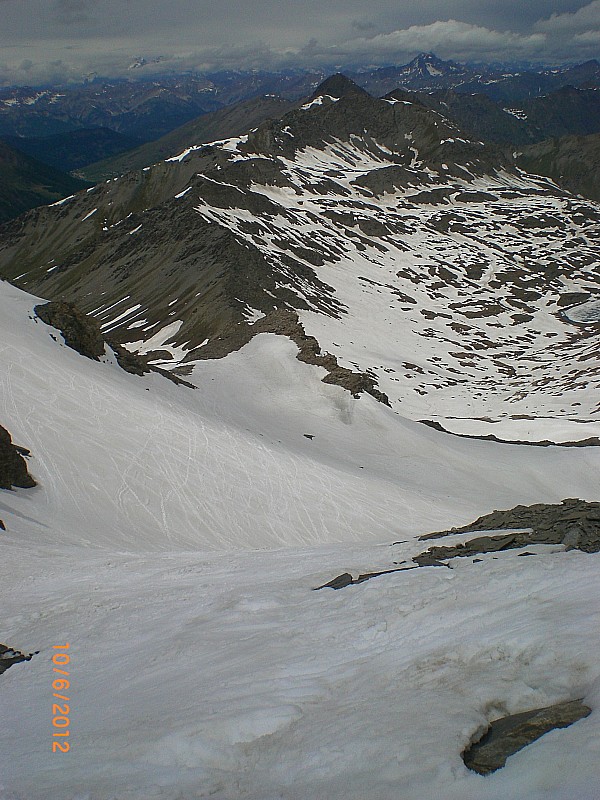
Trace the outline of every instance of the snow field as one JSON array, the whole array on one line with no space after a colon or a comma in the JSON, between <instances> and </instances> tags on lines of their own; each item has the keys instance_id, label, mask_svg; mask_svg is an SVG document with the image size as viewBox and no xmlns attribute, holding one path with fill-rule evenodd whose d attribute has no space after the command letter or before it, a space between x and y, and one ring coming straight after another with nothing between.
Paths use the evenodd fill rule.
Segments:
<instances>
[{"instance_id":1,"label":"snow field","mask_svg":"<svg viewBox=\"0 0 600 800\"><path fill-rule=\"evenodd\" d=\"M413 201L426 190L443 188L438 174L424 168L415 151L415 187L372 196L353 181L394 163L388 149L374 142L369 148L355 135L351 143L336 141L321 148L307 147L296 152L293 160L284 158L284 176L295 188L252 184L251 191L279 205L280 213L256 215L242 209L198 205L195 210L205 219L223 225L258 248L276 266L291 248L297 261L311 267L294 248L318 249L326 261L315 270L319 279L335 289L335 298L345 311L338 320L321 313L292 269L284 285L307 301L311 310L298 314L306 330L345 367L372 372L396 411L412 419L439 419L447 430L529 441L575 441L600 435L600 424L595 420L597 385L585 376L593 373L597 360L564 319L594 322L595 301L560 315L555 304L561 292L595 284L597 253L596 228L572 210L573 198L547 195L549 180L499 171L492 176L452 178L450 203ZM529 276L523 284L540 290L540 300L523 307L514 275L517 268ZM385 224L389 232L375 234L372 245L361 233L361 223ZM355 218L354 237L326 215L330 212ZM559 276L549 288L539 275L560 268ZM491 198L475 202L459 198L479 190ZM571 239L582 242L577 258L569 251ZM469 277L469 264L477 271L484 263L485 269L480 278ZM569 279L561 274L565 262L574 264ZM525 327L515 321L523 311L530 320ZM428 170L435 182L429 186L421 185ZM438 227L443 218L454 219L447 229ZM544 229L542 247L534 222ZM252 221L255 229L248 231L246 223Z\"/></svg>"},{"instance_id":2,"label":"snow field","mask_svg":"<svg viewBox=\"0 0 600 800\"><path fill-rule=\"evenodd\" d=\"M198 389L176 386L158 375L142 378L124 373L114 363L98 364L86 359L51 338L52 330L28 317L35 301L21 291L2 283L3 346L0 352L1 418L16 442L32 450L31 470L41 486L29 492L4 494L0 500L4 520L25 539L42 536L56 541L137 551L182 549L225 550L348 541L389 541L466 522L493 508L509 508L517 502L558 501L569 495L594 500L599 452L595 449L526 448L460 440L405 420L366 395L356 402L346 390L320 382L325 370L297 362L295 345L285 338L265 333L223 360L197 363L191 378Z\"/></svg>"},{"instance_id":3,"label":"snow field","mask_svg":"<svg viewBox=\"0 0 600 800\"><path fill-rule=\"evenodd\" d=\"M4 797L14 800L83 800L204 798L265 800L388 799L503 800L520 797L549 800L597 800L599 724L594 715L567 730L553 732L510 759L505 769L485 779L467 771L460 752L491 717L581 696L595 709L600 699L600 606L597 595L597 557L575 552L520 558L514 553L486 556L481 564L458 558L451 569L427 568L382 577L340 591L311 589L340 571L390 565L390 559L415 554L416 545L297 548L225 555L190 553L130 555L71 548L26 550L14 535L3 545L12 588L4 603L5 636L42 652L29 663L11 668L2 678L3 712L14 724L2 731ZM51 646L66 639L71 643L72 700L71 753L59 759L49 751Z\"/></svg>"},{"instance_id":4,"label":"snow field","mask_svg":"<svg viewBox=\"0 0 600 800\"><path fill-rule=\"evenodd\" d=\"M18 444L31 448L30 468L40 486L1 494L0 515L8 527L1 540L2 642L38 655L1 675L0 796L3 800L354 800L422 800L441 796L446 800L597 800L599 723L594 714L567 730L553 732L511 759L505 769L485 779L467 771L459 754L493 717L580 696L595 710L600 700L600 604L597 593L597 556L538 546L534 557L522 558L515 552L452 561L452 568L423 568L384 576L338 591L313 589L341 573L395 568L432 544L415 540L419 533L461 524L493 509L572 496L596 500L599 449L518 447L449 437L405 419L366 396L357 401L341 388L320 383L324 370L297 362L293 343L264 334L224 360L198 363L191 377L196 390L174 385L158 375L141 378L123 373L110 355L97 364L62 346L60 335L31 317L36 298L0 282L0 419ZM60 756L51 752L52 646L70 642L70 751Z\"/></svg>"}]
</instances>

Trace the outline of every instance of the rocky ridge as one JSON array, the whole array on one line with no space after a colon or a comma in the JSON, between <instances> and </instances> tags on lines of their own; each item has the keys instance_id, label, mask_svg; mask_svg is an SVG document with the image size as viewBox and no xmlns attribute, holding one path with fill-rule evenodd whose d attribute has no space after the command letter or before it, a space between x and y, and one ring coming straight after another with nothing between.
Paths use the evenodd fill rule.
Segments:
<instances>
[{"instance_id":1,"label":"rocky ridge","mask_svg":"<svg viewBox=\"0 0 600 800\"><path fill-rule=\"evenodd\" d=\"M0 644L0 676L9 669L9 668L15 664L31 660L37 653L26 654L20 651L14 649L3 644Z\"/></svg>"},{"instance_id":2,"label":"rocky ridge","mask_svg":"<svg viewBox=\"0 0 600 800\"><path fill-rule=\"evenodd\" d=\"M493 434L499 439L533 441L584 441L596 434L594 392L600 379L600 366L594 349L595 323L573 323L574 296L598 296L597 246L600 212L594 204L567 194L549 180L520 172L502 150L469 138L444 116L400 90L378 101L341 75L323 84L303 105L239 138L190 148L168 161L105 183L56 206L34 212L0 231L0 274L45 297L70 300L97 318L103 331L129 350L155 354L149 361L164 368L188 370L205 357L221 357L252 335L267 331L269 315L281 311L296 313L303 329L342 369L369 376L393 408L413 419L427 418L456 433ZM559 420L561 433L546 432Z\"/></svg>"},{"instance_id":3,"label":"rocky ridge","mask_svg":"<svg viewBox=\"0 0 600 800\"><path fill-rule=\"evenodd\" d=\"M578 499L564 499L561 504L548 504L540 503L529 506L517 506L507 511L495 511L479 518L469 525L423 536L421 540L439 539L449 535L472 532L528 529L526 533L517 533L494 538L503 546L496 548L519 547L529 543L563 544L569 549L578 549L584 552L593 553L600 552L600 502L590 502ZM450 550L466 555L477 550L476 539L463 545L458 545Z\"/></svg>"}]
</instances>

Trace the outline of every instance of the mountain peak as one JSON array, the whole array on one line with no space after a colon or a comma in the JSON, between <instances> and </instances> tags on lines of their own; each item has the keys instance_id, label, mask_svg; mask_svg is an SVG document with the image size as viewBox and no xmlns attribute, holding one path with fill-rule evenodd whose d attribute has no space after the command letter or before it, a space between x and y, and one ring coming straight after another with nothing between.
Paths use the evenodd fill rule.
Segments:
<instances>
[{"instance_id":1,"label":"mountain peak","mask_svg":"<svg viewBox=\"0 0 600 800\"><path fill-rule=\"evenodd\" d=\"M421 53L414 58L405 68L407 72L415 73L426 77L447 75L458 70L457 65L450 61L444 61L431 52Z\"/></svg>"},{"instance_id":2,"label":"mountain peak","mask_svg":"<svg viewBox=\"0 0 600 800\"><path fill-rule=\"evenodd\" d=\"M328 95L335 98L339 98L351 94L367 95L368 93L349 78L340 73L336 73L328 78L320 84L314 92L311 98L315 98L319 96Z\"/></svg>"}]
</instances>

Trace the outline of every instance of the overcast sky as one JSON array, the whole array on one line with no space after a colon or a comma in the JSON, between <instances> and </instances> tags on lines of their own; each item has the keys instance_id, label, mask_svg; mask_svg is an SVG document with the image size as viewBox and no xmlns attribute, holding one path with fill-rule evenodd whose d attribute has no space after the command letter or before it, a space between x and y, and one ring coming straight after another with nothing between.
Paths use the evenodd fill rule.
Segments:
<instances>
[{"instance_id":1,"label":"overcast sky","mask_svg":"<svg viewBox=\"0 0 600 800\"><path fill-rule=\"evenodd\" d=\"M148 62L137 73L190 69L211 70L235 68L328 67L405 63L421 51L432 51L444 59L484 61L530 61L549 64L590 59L600 55L600 0L392 0L203 0L0 0L0 84L23 84L66 79L74 80L91 73L108 76L133 75L129 68L140 57Z\"/></svg>"}]
</instances>

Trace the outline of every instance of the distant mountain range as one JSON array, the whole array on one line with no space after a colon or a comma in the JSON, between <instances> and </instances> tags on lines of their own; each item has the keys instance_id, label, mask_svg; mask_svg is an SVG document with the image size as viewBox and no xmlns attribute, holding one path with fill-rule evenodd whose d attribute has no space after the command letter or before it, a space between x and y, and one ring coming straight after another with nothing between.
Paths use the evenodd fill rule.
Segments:
<instances>
[{"instance_id":1,"label":"distant mountain range","mask_svg":"<svg viewBox=\"0 0 600 800\"><path fill-rule=\"evenodd\" d=\"M54 89L17 88L0 90L0 136L38 137L85 128L102 127L145 142L152 141L202 114L261 95L270 94L296 98L309 94L325 75L302 72L290 74L254 73L220 73L214 76L190 76L168 77L160 81L130 81L95 82L81 86L71 86Z\"/></svg>"},{"instance_id":2,"label":"distant mountain range","mask_svg":"<svg viewBox=\"0 0 600 800\"><path fill-rule=\"evenodd\" d=\"M206 78L188 76L161 82L95 84L62 90L3 90L0 94L0 131L13 131L3 137L10 151L18 150L63 173L94 182L140 169L177 154L187 147L240 135L270 119L277 119L304 101L297 96L311 97L319 73L264 73L224 73ZM600 193L595 142L577 138L579 153L571 140L561 144L561 137L585 137L600 134L600 65L596 61L560 69L507 73L444 61L431 54L422 54L407 65L356 73L352 86L376 95L391 86L386 96L398 98L405 92L407 102L422 103L475 139L522 152L520 163L529 170L551 177L566 188L595 199ZM18 167L13 152L9 177L6 165L0 165L0 177L6 174L0 189L4 220L61 195L56 189L40 191L40 181L52 187L65 186L67 193L81 187L65 174L36 171L29 161ZM279 93L256 94L257 90L276 89ZM54 133L33 136L35 130ZM550 139L554 144L534 147ZM107 127L81 127L100 123ZM17 200L13 186L20 186Z\"/></svg>"},{"instance_id":3,"label":"distant mountain range","mask_svg":"<svg viewBox=\"0 0 600 800\"><path fill-rule=\"evenodd\" d=\"M277 118L281 116L293 106L292 102L276 96L260 96L203 115L170 132L156 141L149 142L115 156L109 156L95 163L90 159L87 166L79 170L78 174L88 180L95 182L134 170L140 169L177 154L191 144L215 141L244 133L269 118Z\"/></svg>"},{"instance_id":4,"label":"distant mountain range","mask_svg":"<svg viewBox=\"0 0 600 800\"><path fill-rule=\"evenodd\" d=\"M327 75L322 71L296 71L271 73L267 71L223 72L206 75L171 76L150 81L96 81L80 86L0 89L0 135L39 137L81 128L104 127L143 141L152 141L202 114L262 95L274 94L293 101L310 94ZM578 88L595 88L600 86L600 64L594 60L580 65L549 69L510 70L484 66L472 66L439 59L433 54L421 54L407 65L348 72L348 76L374 96L381 96L397 88L428 92L453 90L461 94L482 93L501 103L516 103L570 86Z\"/></svg>"},{"instance_id":5,"label":"distant mountain range","mask_svg":"<svg viewBox=\"0 0 600 800\"><path fill-rule=\"evenodd\" d=\"M579 65L548 69L510 69L481 65L476 66L443 60L431 53L419 55L408 64L354 73L350 76L372 94L380 96L398 87L425 92L435 92L452 89L462 94L481 93L498 102L518 102L549 93L565 86L584 88L600 86L600 62L592 60Z\"/></svg>"}]
</instances>

